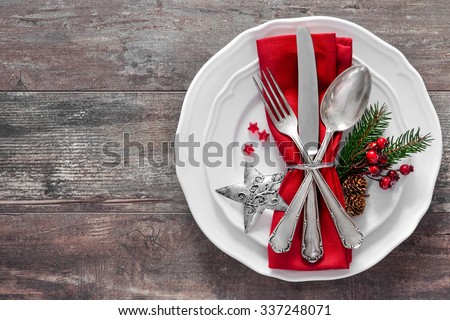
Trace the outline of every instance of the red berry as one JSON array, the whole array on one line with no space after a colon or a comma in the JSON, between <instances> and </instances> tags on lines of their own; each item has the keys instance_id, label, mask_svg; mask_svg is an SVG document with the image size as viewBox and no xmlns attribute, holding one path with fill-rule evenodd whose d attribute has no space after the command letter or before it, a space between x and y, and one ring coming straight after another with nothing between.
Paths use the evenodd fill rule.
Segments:
<instances>
[{"instance_id":1,"label":"red berry","mask_svg":"<svg viewBox=\"0 0 450 320\"><path fill-rule=\"evenodd\" d=\"M409 173L414 171L414 167L412 165L404 164L400 167L400 169L399 170L402 175L408 175Z\"/></svg>"},{"instance_id":2,"label":"red berry","mask_svg":"<svg viewBox=\"0 0 450 320\"><path fill-rule=\"evenodd\" d=\"M371 164L374 164L378 162L379 158L378 154L374 150L370 150L366 152L366 157L367 161Z\"/></svg>"},{"instance_id":3,"label":"red berry","mask_svg":"<svg viewBox=\"0 0 450 320\"><path fill-rule=\"evenodd\" d=\"M388 140L385 138L381 137L376 140L376 145L377 143L378 148L383 149L388 145Z\"/></svg>"},{"instance_id":4,"label":"red berry","mask_svg":"<svg viewBox=\"0 0 450 320\"><path fill-rule=\"evenodd\" d=\"M395 182L399 180L400 178L398 172L394 170L389 170L391 171L388 171L387 175L391 180L391 181Z\"/></svg>"},{"instance_id":5,"label":"red berry","mask_svg":"<svg viewBox=\"0 0 450 320\"><path fill-rule=\"evenodd\" d=\"M379 186L384 190L385 190L392 187L392 183L391 178L387 177L389 176L383 176L379 182Z\"/></svg>"},{"instance_id":6,"label":"red berry","mask_svg":"<svg viewBox=\"0 0 450 320\"><path fill-rule=\"evenodd\" d=\"M385 164L388 162L388 156L384 154L382 154L379 158L379 160L380 164L384 165Z\"/></svg>"},{"instance_id":7,"label":"red berry","mask_svg":"<svg viewBox=\"0 0 450 320\"><path fill-rule=\"evenodd\" d=\"M371 175L375 177L379 176L381 174L381 170L380 169L377 165L373 165L369 166L368 170Z\"/></svg>"},{"instance_id":8,"label":"red berry","mask_svg":"<svg viewBox=\"0 0 450 320\"><path fill-rule=\"evenodd\" d=\"M375 142L370 142L368 145L368 149L377 151L378 147L377 142L373 141Z\"/></svg>"}]
</instances>

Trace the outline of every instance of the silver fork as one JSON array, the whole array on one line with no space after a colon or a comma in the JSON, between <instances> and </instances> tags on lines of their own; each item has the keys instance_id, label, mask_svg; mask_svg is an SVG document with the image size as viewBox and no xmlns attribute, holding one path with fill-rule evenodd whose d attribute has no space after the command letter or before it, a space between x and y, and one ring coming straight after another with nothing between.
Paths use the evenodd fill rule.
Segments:
<instances>
[{"instance_id":1,"label":"silver fork","mask_svg":"<svg viewBox=\"0 0 450 320\"><path fill-rule=\"evenodd\" d=\"M297 119L293 111L270 71L268 70L270 81L263 70L262 73L267 86L264 83L260 77L257 79L253 77L259 93L264 103L267 113L278 131L290 137L294 142L298 148L305 163L308 164L320 163L328 145L322 144L314 161L311 160L298 134L297 127ZM311 184L307 181L303 181L294 198L280 221L273 231L269 239L269 243L275 252L285 252L290 249L298 220ZM355 243L346 239L346 234L341 234L342 230L339 219L350 219L345 210L335 196L319 171L312 169L311 172L330 212L343 244L347 248L357 248L361 243L359 242ZM271 84L271 82L275 85L276 91ZM280 97L283 103L282 104L278 96Z\"/></svg>"}]
</instances>

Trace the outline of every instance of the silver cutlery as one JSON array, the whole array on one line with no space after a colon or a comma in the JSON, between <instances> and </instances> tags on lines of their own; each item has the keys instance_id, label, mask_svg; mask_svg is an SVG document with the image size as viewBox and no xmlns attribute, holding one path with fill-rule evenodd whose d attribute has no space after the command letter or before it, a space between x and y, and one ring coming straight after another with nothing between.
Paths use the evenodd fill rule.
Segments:
<instances>
[{"instance_id":1,"label":"silver cutlery","mask_svg":"<svg viewBox=\"0 0 450 320\"><path fill-rule=\"evenodd\" d=\"M336 131L344 131L353 126L360 118L366 109L370 95L372 83L370 72L366 66L353 66L341 73L332 83L327 90L323 98L320 110L320 115L322 120L326 127L325 135L314 162L318 165L322 160L328 145ZM328 207L344 247L349 248L358 248L361 244L363 240L363 235L358 229L349 215L348 215L332 193L332 196L337 200L330 203L326 201ZM311 184L312 180L311 169L306 175L303 184Z\"/></svg>"},{"instance_id":2,"label":"silver cutlery","mask_svg":"<svg viewBox=\"0 0 450 320\"><path fill-rule=\"evenodd\" d=\"M304 143L311 161L314 160L318 150L319 136L319 102L317 76L315 56L312 39L309 30L305 27L301 26L297 28L296 35L297 50L298 72L298 133ZM301 254L308 261L312 263L317 262L323 255L323 250L317 200L316 187L313 181L308 193L304 210L303 221L302 244Z\"/></svg>"},{"instance_id":3,"label":"silver cutlery","mask_svg":"<svg viewBox=\"0 0 450 320\"><path fill-rule=\"evenodd\" d=\"M254 79L268 114L275 126L280 132L289 136L297 146L306 164L320 163L333 133L338 130L345 130L356 122L364 110L367 104L371 86L371 78L370 73L366 67L361 66L348 68L333 83L327 91L327 102L321 110L321 116L327 127L327 133L313 163L310 159L297 132L297 120L290 106L269 70L270 82L264 71L262 73L269 90L260 77L259 81ZM356 248L361 245L363 236L331 190L321 174L318 170L308 170L304 180L286 212L272 233L269 242L275 252L287 252L290 248L296 225L313 177L323 196L345 248ZM276 92L271 83L275 86ZM278 98L277 93L283 102Z\"/></svg>"}]
</instances>

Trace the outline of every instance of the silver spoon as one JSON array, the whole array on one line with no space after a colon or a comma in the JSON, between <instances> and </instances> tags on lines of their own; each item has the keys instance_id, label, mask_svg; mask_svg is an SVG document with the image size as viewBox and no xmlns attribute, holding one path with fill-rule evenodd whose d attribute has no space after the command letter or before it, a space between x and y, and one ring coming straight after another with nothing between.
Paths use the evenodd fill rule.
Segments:
<instances>
[{"instance_id":1,"label":"silver spoon","mask_svg":"<svg viewBox=\"0 0 450 320\"><path fill-rule=\"evenodd\" d=\"M321 162L334 132L339 131L345 131L356 123L365 111L370 96L372 81L370 73L367 67L363 66L356 66L348 69L335 79L326 92L323 98L320 111L321 118L326 127L326 133L320 149L314 160L315 164ZM353 248L358 247L361 243L363 235L357 229L353 222L348 215L341 215L342 210L330 210L337 229L341 237L345 241L347 245ZM306 239L305 237L305 242L317 243L321 240L314 238ZM306 254L307 245L302 248L302 253ZM309 221L304 221L305 225Z\"/></svg>"},{"instance_id":2,"label":"silver spoon","mask_svg":"<svg viewBox=\"0 0 450 320\"><path fill-rule=\"evenodd\" d=\"M326 133L320 148L314 160L314 164L320 164L334 132L347 130L358 121L366 108L370 95L372 80L368 68L364 66L354 66L347 69L336 78L325 93L321 106L320 115L326 127ZM285 214L273 232L269 241L272 247L278 252L284 252L289 249L296 227L297 215L303 207L312 179L312 172L308 171L300 187ZM322 184L327 184L323 178L316 181L327 205L343 244L347 248L356 248L361 245L363 236L330 189ZM303 252L308 247L316 248L321 247L321 239L312 235L305 235L305 240L302 250L302 255L314 257L315 253ZM309 261L314 262L314 258ZM309 223L306 219L305 223Z\"/></svg>"}]
</instances>

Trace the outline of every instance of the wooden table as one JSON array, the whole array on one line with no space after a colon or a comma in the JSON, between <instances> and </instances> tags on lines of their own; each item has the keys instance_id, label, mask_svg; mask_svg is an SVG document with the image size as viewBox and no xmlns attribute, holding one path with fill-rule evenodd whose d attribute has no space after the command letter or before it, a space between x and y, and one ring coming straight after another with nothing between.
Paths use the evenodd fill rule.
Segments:
<instances>
[{"instance_id":1,"label":"wooden table","mask_svg":"<svg viewBox=\"0 0 450 320\"><path fill-rule=\"evenodd\" d=\"M0 298L8 299L315 299L450 299L450 184L449 180L450 88L450 4L448 0L316 1L178 1L98 1L87 0L55 2L18 0L0 2L0 232ZM444 138L444 151L440 173L431 206L414 233L383 260L369 270L350 278L325 282L289 283L259 275L220 251L201 232L190 213L172 165L165 165L174 152L167 144L173 140L185 91L200 67L214 54L242 31L272 19L314 15L328 15L346 19L362 26L402 51L423 78L440 119ZM110 165L111 159L101 152L106 142L119 149L126 139L143 143L154 142L149 149L165 159L160 163L138 163L138 148L132 147L128 162Z\"/></svg>"}]
</instances>

